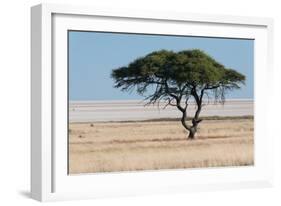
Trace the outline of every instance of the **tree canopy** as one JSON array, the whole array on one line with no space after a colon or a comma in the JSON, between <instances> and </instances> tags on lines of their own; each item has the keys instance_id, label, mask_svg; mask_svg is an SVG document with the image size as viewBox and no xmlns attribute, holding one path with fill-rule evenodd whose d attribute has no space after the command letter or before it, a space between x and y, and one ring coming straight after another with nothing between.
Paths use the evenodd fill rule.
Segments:
<instances>
[{"instance_id":1,"label":"tree canopy","mask_svg":"<svg viewBox=\"0 0 281 206\"><path fill-rule=\"evenodd\" d=\"M189 126L182 121L184 127L189 131L195 125L197 128L197 123L201 121L198 119L201 109L204 95L212 96L214 100L218 100L223 103L225 100L225 95L227 91L240 88L241 84L245 84L245 76L242 74L221 64L202 50L194 49L192 50L185 50L177 52L164 50L156 51L135 60L128 65L113 70L111 76L115 81L115 87L120 88L124 91L136 89L137 93L142 95L153 104L162 100L166 101L167 105L176 106L183 114L185 123L186 109L188 105L188 101L192 96L197 104L197 110L193 120L193 125ZM153 87L155 91L151 94L146 94L149 87ZM184 105L182 105L182 101L184 101Z\"/></svg>"}]
</instances>

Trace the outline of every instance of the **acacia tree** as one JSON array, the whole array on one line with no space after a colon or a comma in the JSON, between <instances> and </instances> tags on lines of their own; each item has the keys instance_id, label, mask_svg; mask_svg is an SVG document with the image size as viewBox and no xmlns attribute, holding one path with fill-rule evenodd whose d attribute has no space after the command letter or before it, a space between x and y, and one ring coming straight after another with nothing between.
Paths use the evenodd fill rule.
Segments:
<instances>
[{"instance_id":1,"label":"acacia tree","mask_svg":"<svg viewBox=\"0 0 281 206\"><path fill-rule=\"evenodd\" d=\"M175 106L182 113L181 120L182 125L189 133L188 139L194 139L199 123L203 120L199 116L203 105L209 102L210 99L223 104L225 100L225 96L226 92L235 89L239 89L241 84L245 83L245 76L232 69L226 68L206 53L197 49L192 50L186 50L178 52L163 50L153 52L132 62L127 66L118 68L113 70L111 76L114 79L116 88L121 88L122 91L128 91L136 89L137 93L143 95L150 105L164 101L165 103L164 109L168 106ZM194 100L197 107L190 124L187 123L187 108L190 102L190 98ZM207 96L208 101L204 101L204 96ZM154 91L147 95L148 91Z\"/></svg>"}]
</instances>

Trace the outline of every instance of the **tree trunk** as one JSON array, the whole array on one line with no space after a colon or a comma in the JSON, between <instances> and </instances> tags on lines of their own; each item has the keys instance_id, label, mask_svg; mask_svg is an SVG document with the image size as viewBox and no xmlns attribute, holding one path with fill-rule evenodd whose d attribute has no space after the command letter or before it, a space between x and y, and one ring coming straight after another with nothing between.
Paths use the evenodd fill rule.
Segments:
<instances>
[{"instance_id":1,"label":"tree trunk","mask_svg":"<svg viewBox=\"0 0 281 206\"><path fill-rule=\"evenodd\" d=\"M197 131L197 125L195 126L193 125L189 131L189 134L188 139L193 140L195 139L195 135Z\"/></svg>"},{"instance_id":2,"label":"tree trunk","mask_svg":"<svg viewBox=\"0 0 281 206\"><path fill-rule=\"evenodd\" d=\"M202 106L202 102L200 97L200 101L199 99L195 102L197 102L197 109L193 119L192 120L192 125L189 131L189 135L188 138L192 140L195 139L195 135L197 131L197 128L198 124L203 120L199 119L199 115L201 111Z\"/></svg>"},{"instance_id":3,"label":"tree trunk","mask_svg":"<svg viewBox=\"0 0 281 206\"><path fill-rule=\"evenodd\" d=\"M201 111L201 103L202 105L201 97L199 100L198 95L196 99L197 105L197 109L193 119L192 120L192 126L187 125L186 122L186 112L187 106L184 108L183 109L180 105L180 101L177 101L177 107L182 113L182 115L181 122L184 128L188 131L189 131L188 139L192 139L191 140L195 139L195 135L197 131L197 127L198 125L202 120L199 119L199 115Z\"/></svg>"},{"instance_id":4,"label":"tree trunk","mask_svg":"<svg viewBox=\"0 0 281 206\"><path fill-rule=\"evenodd\" d=\"M188 137L188 139L193 140L195 139L195 132L192 130L190 130Z\"/></svg>"},{"instance_id":5,"label":"tree trunk","mask_svg":"<svg viewBox=\"0 0 281 206\"><path fill-rule=\"evenodd\" d=\"M182 115L181 122L183 126L186 130L189 130L189 128L187 124L186 123L186 111L184 111Z\"/></svg>"},{"instance_id":6,"label":"tree trunk","mask_svg":"<svg viewBox=\"0 0 281 206\"><path fill-rule=\"evenodd\" d=\"M184 110L183 113L181 120L181 122L184 128L188 131L189 131L188 139L193 140L195 139L195 135L197 131L197 127L199 122L200 122L202 121L195 118L197 118L199 113L197 111L197 116L196 114L192 121L192 126L187 125L186 122L186 110Z\"/></svg>"}]
</instances>

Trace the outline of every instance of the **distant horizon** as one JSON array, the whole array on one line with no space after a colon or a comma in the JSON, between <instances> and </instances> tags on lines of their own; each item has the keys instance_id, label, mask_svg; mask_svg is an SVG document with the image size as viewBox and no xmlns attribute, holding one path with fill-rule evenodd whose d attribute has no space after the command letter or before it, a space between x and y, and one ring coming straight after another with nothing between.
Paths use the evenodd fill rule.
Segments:
<instances>
[{"instance_id":1,"label":"distant horizon","mask_svg":"<svg viewBox=\"0 0 281 206\"><path fill-rule=\"evenodd\" d=\"M74 101L103 101L120 99L121 100L140 99L145 98L134 91L130 92L123 92L118 88L114 88L114 80L110 78L111 70L127 65L135 59L146 55L151 52L163 49L177 52L182 50L197 49L203 50L227 68L231 68L241 73L246 76L246 81L245 85L241 85L241 89L231 91L225 95L227 99L254 99L254 40L242 39L229 39L213 37L175 36L164 35L116 33L106 32L88 32L70 31L68 44L69 48L69 100ZM147 94L153 92L153 88L149 88Z\"/></svg>"},{"instance_id":2,"label":"distant horizon","mask_svg":"<svg viewBox=\"0 0 281 206\"><path fill-rule=\"evenodd\" d=\"M88 100L83 99L85 100L69 100L69 104L71 102L123 102L138 101L142 101L144 102L148 100L140 99L118 99L104 100L100 100L86 99ZM228 101L254 101L254 98L229 98L225 99L226 103ZM214 100L214 99L210 99L210 101L215 101ZM193 102L195 100L189 100ZM164 102L164 100L161 101ZM213 102L209 103L211 104Z\"/></svg>"},{"instance_id":3,"label":"distant horizon","mask_svg":"<svg viewBox=\"0 0 281 206\"><path fill-rule=\"evenodd\" d=\"M69 122L102 122L141 120L168 118L180 118L181 116L180 111L174 106L169 106L164 109L166 103L162 102L158 105L157 103L153 105L147 105L141 100L108 100L106 101L70 101L68 105L69 117ZM237 99L232 101L228 100L223 104L211 102L202 109L200 117L223 116L233 117L236 116L254 116L254 100L239 100ZM196 102L190 102L187 108L187 112L188 118L195 114Z\"/></svg>"}]
</instances>

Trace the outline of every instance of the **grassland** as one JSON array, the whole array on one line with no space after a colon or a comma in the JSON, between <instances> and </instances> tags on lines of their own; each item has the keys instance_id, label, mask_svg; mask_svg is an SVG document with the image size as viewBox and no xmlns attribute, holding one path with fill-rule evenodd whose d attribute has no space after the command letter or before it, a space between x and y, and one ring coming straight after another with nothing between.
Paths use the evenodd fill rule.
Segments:
<instances>
[{"instance_id":1,"label":"grassland","mask_svg":"<svg viewBox=\"0 0 281 206\"><path fill-rule=\"evenodd\" d=\"M174 119L167 119L148 121L120 122L70 123L69 128L69 170L70 174L86 173L128 171L164 169L209 167L253 165L254 161L253 122L253 117L238 117L232 118L228 117L226 118L206 118L200 125L196 140L192 141L187 141L187 133L183 128L180 123Z\"/></svg>"}]
</instances>

